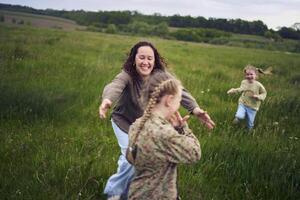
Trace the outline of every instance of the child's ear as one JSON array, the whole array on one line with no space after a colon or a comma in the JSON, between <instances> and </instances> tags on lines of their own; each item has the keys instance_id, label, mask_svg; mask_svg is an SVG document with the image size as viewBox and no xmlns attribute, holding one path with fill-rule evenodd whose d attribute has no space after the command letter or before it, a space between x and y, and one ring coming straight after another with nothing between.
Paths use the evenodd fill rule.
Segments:
<instances>
[{"instance_id":1,"label":"child's ear","mask_svg":"<svg viewBox=\"0 0 300 200\"><path fill-rule=\"evenodd\" d=\"M170 107L172 103L172 101L174 97L174 95L166 95L165 104L166 107Z\"/></svg>"}]
</instances>

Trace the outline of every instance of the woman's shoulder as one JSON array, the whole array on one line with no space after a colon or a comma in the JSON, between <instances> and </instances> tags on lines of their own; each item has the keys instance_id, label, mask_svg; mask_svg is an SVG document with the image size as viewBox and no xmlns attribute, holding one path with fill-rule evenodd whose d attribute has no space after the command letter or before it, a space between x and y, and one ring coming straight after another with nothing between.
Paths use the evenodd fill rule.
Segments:
<instances>
[{"instance_id":1,"label":"woman's shoulder","mask_svg":"<svg viewBox=\"0 0 300 200\"><path fill-rule=\"evenodd\" d=\"M131 78L130 74L125 70L123 69L116 75L119 76L126 77L127 78Z\"/></svg>"},{"instance_id":2,"label":"woman's shoulder","mask_svg":"<svg viewBox=\"0 0 300 200\"><path fill-rule=\"evenodd\" d=\"M132 78L130 74L123 69L115 76L115 77L113 81L114 81L121 84L125 84L130 83L132 82Z\"/></svg>"}]
</instances>

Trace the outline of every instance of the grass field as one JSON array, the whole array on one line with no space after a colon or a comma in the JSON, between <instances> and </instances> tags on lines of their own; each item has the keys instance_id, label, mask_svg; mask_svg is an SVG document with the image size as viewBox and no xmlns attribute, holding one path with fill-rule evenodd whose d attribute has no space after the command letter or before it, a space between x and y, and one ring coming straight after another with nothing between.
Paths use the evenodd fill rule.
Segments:
<instances>
[{"instance_id":1,"label":"grass field","mask_svg":"<svg viewBox=\"0 0 300 200\"><path fill-rule=\"evenodd\" d=\"M0 24L0 137L0 199L105 199L102 192L108 177L115 172L119 151L109 120L100 121L98 115L99 97L103 88L119 71L128 51L137 41L146 40L152 41L166 59L170 70L175 73L203 108L207 110L218 126L210 134L194 117L188 122L201 143L203 155L201 160L196 164L188 166L184 165L179 166L178 186L180 195L184 200L255 199L295 200L300 198L300 125L299 121L300 103L300 58L299 54L230 47L217 46L157 39L112 35L98 33L39 29L31 27L14 27ZM274 75L260 78L269 93L258 114L255 131L248 133L243 127L232 127L231 122L237 107L238 96L227 96L226 91L232 87L238 87L243 77L242 68L249 63L262 67L274 66Z\"/></svg>"}]
</instances>

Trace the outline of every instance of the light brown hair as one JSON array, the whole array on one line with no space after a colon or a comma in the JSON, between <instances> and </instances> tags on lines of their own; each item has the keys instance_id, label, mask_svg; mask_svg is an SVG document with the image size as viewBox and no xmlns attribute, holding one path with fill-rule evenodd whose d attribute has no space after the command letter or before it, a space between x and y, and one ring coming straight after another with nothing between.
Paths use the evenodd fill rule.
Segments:
<instances>
[{"instance_id":1,"label":"light brown hair","mask_svg":"<svg viewBox=\"0 0 300 200\"><path fill-rule=\"evenodd\" d=\"M148 99L148 103L145 110L143 115L139 120L138 125L136 130L134 130L134 133L128 133L135 135L135 136L132 141L129 142L129 145L127 150L126 157L129 162L133 164L136 157L137 149L137 145L136 145L140 131L143 129L146 122L150 117L152 112L153 107L160 102L163 96L168 95L174 95L178 94L181 84L177 79L173 78L171 78L166 74L162 72L157 72L151 76L148 81L148 89L149 93L148 97L145 97Z\"/></svg>"},{"instance_id":2,"label":"light brown hair","mask_svg":"<svg viewBox=\"0 0 300 200\"><path fill-rule=\"evenodd\" d=\"M243 71L245 74L247 70L251 70L255 72L258 77L259 73L262 74L267 75L271 75L272 73L272 67L269 67L265 70L264 70L260 68L258 68L252 65L248 64L248 66L247 64L243 70Z\"/></svg>"}]
</instances>

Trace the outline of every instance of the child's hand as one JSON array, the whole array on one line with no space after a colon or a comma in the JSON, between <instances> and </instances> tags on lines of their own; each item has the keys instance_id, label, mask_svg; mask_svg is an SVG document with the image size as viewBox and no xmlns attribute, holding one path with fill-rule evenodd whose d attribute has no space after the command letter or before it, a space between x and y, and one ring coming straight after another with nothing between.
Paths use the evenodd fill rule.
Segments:
<instances>
[{"instance_id":1,"label":"child's hand","mask_svg":"<svg viewBox=\"0 0 300 200\"><path fill-rule=\"evenodd\" d=\"M256 98L255 99L259 100L259 96L257 95L252 95L252 98Z\"/></svg>"},{"instance_id":2,"label":"child's hand","mask_svg":"<svg viewBox=\"0 0 300 200\"><path fill-rule=\"evenodd\" d=\"M112 103L109 99L104 99L99 107L99 115L100 119L102 119L106 118L106 114L109 108L111 107Z\"/></svg>"},{"instance_id":3,"label":"child's hand","mask_svg":"<svg viewBox=\"0 0 300 200\"><path fill-rule=\"evenodd\" d=\"M233 94L234 92L234 88L232 88L226 92L228 93L226 94Z\"/></svg>"},{"instance_id":4,"label":"child's hand","mask_svg":"<svg viewBox=\"0 0 300 200\"><path fill-rule=\"evenodd\" d=\"M186 125L187 121L188 120L190 116L188 115L187 115L182 118L179 112L177 111L176 110L175 114L174 114L170 117L169 121L172 125L174 127L182 127Z\"/></svg>"}]
</instances>

